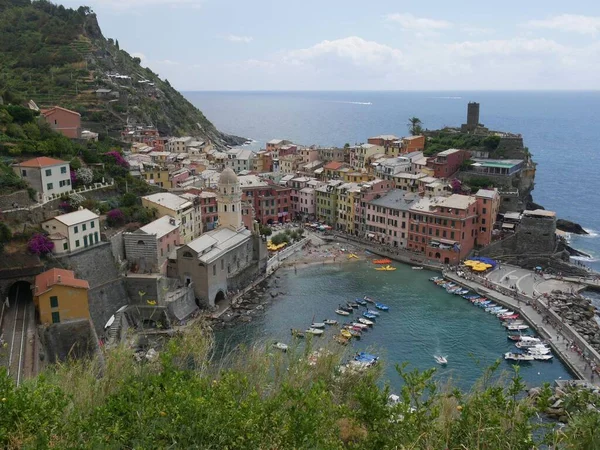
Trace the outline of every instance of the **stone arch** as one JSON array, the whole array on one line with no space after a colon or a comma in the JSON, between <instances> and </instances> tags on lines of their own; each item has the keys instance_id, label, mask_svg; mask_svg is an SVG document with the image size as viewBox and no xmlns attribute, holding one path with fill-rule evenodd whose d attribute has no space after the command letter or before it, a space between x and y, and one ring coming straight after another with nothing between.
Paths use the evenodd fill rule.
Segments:
<instances>
[{"instance_id":1,"label":"stone arch","mask_svg":"<svg viewBox=\"0 0 600 450\"><path fill-rule=\"evenodd\" d=\"M224 294L223 290L219 290L215 296L214 303L216 305L225 299L225 292Z\"/></svg>"}]
</instances>

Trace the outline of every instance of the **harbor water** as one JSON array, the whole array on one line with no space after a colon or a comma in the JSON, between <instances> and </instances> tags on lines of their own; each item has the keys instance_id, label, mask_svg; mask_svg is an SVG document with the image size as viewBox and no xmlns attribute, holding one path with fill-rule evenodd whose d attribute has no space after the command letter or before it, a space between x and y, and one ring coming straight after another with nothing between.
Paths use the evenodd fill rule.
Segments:
<instances>
[{"instance_id":1,"label":"harbor water","mask_svg":"<svg viewBox=\"0 0 600 450\"><path fill-rule=\"evenodd\" d=\"M511 364L503 360L504 353L515 349L513 342L508 340L506 331L497 318L459 296L450 294L430 281L431 277L440 274L424 270L412 270L410 266L395 263L397 270L388 272L376 271L371 263L362 260L337 264L320 264L277 271L277 292L281 292L264 311L250 322L217 332L217 349L227 352L240 344L267 344L277 341L292 343L290 328L305 330L314 321L321 322L325 319L336 319L341 323L351 321L346 317L336 315L334 311L338 305L367 295L390 306L390 312L382 312L373 328L363 334L361 340L353 340L348 352L366 350L381 355L385 363L384 377L395 389L402 384L394 365L407 362L410 368L426 369L437 366L436 376L441 383L451 379L453 384L464 389L470 388L481 376L484 370L502 357L501 369L510 370ZM569 379L573 376L556 356L551 362L534 361L520 364L520 372L528 386L536 386L559 379ZM314 337L315 347L330 340L333 335L339 333L339 327L328 327L324 337ZM438 366L433 355L446 356L449 362L446 367ZM361 307L351 317L358 318L365 308Z\"/></svg>"}]
</instances>

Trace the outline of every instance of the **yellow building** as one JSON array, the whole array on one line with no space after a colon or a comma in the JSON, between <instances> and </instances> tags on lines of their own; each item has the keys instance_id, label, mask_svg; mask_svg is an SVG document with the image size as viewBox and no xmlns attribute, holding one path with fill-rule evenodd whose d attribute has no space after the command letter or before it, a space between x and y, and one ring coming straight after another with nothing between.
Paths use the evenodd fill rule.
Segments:
<instances>
[{"instance_id":1,"label":"yellow building","mask_svg":"<svg viewBox=\"0 0 600 450\"><path fill-rule=\"evenodd\" d=\"M180 236L182 244L186 244L190 242L201 234L202 230L198 228L197 224L201 222L201 211L199 207L195 207L194 203L188 199L171 193L156 193L141 198L143 206L152 209L156 209L158 218L168 215L176 219L180 224Z\"/></svg>"},{"instance_id":2,"label":"yellow building","mask_svg":"<svg viewBox=\"0 0 600 450\"><path fill-rule=\"evenodd\" d=\"M169 178L169 170L166 168L155 167L151 167L145 166L142 175L147 182L147 183L159 186L168 189L172 188L172 184Z\"/></svg>"},{"instance_id":3,"label":"yellow building","mask_svg":"<svg viewBox=\"0 0 600 450\"><path fill-rule=\"evenodd\" d=\"M38 315L40 323L45 324L59 323L77 319L90 319L88 300L89 283L84 280L76 279L73 271L55 268L36 276L34 290L34 302Z\"/></svg>"},{"instance_id":4,"label":"yellow building","mask_svg":"<svg viewBox=\"0 0 600 450\"><path fill-rule=\"evenodd\" d=\"M348 233L353 234L355 230L355 203L357 196L360 196L360 186L356 183L345 183L338 187L337 192L337 209L338 213L337 218L336 229Z\"/></svg>"},{"instance_id":5,"label":"yellow building","mask_svg":"<svg viewBox=\"0 0 600 450\"><path fill-rule=\"evenodd\" d=\"M367 182L373 180L375 177L367 173L357 172L348 172L342 174L343 178L344 181L348 183L358 183Z\"/></svg>"}]
</instances>

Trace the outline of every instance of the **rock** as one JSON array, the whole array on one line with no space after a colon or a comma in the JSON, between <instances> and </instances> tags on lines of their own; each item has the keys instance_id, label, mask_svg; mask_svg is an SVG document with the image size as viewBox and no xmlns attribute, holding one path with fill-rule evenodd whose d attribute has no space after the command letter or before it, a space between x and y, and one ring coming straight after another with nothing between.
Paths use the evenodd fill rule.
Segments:
<instances>
[{"instance_id":1,"label":"rock","mask_svg":"<svg viewBox=\"0 0 600 450\"><path fill-rule=\"evenodd\" d=\"M585 235L589 234L578 224L574 222L563 219L558 219L556 223L556 228L562 231L575 234L581 235Z\"/></svg>"},{"instance_id":2,"label":"rock","mask_svg":"<svg viewBox=\"0 0 600 450\"><path fill-rule=\"evenodd\" d=\"M562 399L560 399L556 400L552 405L551 408L558 408L562 405L563 401Z\"/></svg>"},{"instance_id":3,"label":"rock","mask_svg":"<svg viewBox=\"0 0 600 450\"><path fill-rule=\"evenodd\" d=\"M242 322L247 323L252 321L252 317L250 316L243 316L238 319Z\"/></svg>"},{"instance_id":4,"label":"rock","mask_svg":"<svg viewBox=\"0 0 600 450\"><path fill-rule=\"evenodd\" d=\"M568 421L568 417L566 415L562 415L558 417L558 421L562 423L567 423Z\"/></svg>"},{"instance_id":5,"label":"rock","mask_svg":"<svg viewBox=\"0 0 600 450\"><path fill-rule=\"evenodd\" d=\"M536 398L540 395L541 391L541 389L536 387L529 389L528 396L531 398Z\"/></svg>"}]
</instances>

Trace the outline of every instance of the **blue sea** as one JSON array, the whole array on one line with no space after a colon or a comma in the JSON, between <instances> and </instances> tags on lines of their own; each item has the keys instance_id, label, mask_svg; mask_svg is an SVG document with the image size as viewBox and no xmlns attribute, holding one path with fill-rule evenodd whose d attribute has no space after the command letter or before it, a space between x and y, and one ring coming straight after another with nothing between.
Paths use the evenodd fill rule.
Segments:
<instances>
[{"instance_id":1,"label":"blue sea","mask_svg":"<svg viewBox=\"0 0 600 450\"><path fill-rule=\"evenodd\" d=\"M559 217L579 222L591 235L583 237L572 236L572 244L593 257L583 262L596 270L600 270L600 199L600 92L552 92L540 91L488 92L484 91L462 92L406 91L309 92L185 92L185 96L196 106L222 131L252 139L254 148L259 148L272 138L289 139L299 144L323 146L365 142L368 137L380 134L406 135L408 117L418 116L426 128L434 129L446 126L457 126L466 121L467 102L472 101L480 102L480 122L492 129L521 133L527 146L538 164L533 199L547 209L556 211Z\"/></svg>"}]
</instances>

